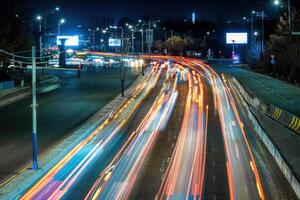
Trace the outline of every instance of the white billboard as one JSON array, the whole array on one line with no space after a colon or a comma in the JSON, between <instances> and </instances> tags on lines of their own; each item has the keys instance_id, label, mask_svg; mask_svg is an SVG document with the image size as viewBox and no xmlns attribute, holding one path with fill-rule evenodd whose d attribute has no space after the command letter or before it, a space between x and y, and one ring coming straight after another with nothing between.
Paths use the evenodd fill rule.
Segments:
<instances>
[{"instance_id":1,"label":"white billboard","mask_svg":"<svg viewBox=\"0 0 300 200\"><path fill-rule=\"evenodd\" d=\"M112 47L120 47L121 45L121 40L120 39L116 39L110 38L109 41L109 46Z\"/></svg>"},{"instance_id":2,"label":"white billboard","mask_svg":"<svg viewBox=\"0 0 300 200\"><path fill-rule=\"evenodd\" d=\"M79 40L78 36L57 36L57 45L61 45L61 39L66 39L65 46L78 46L79 44Z\"/></svg>"},{"instance_id":3,"label":"white billboard","mask_svg":"<svg viewBox=\"0 0 300 200\"><path fill-rule=\"evenodd\" d=\"M247 44L248 42L248 33L226 33L226 43L229 44Z\"/></svg>"}]
</instances>

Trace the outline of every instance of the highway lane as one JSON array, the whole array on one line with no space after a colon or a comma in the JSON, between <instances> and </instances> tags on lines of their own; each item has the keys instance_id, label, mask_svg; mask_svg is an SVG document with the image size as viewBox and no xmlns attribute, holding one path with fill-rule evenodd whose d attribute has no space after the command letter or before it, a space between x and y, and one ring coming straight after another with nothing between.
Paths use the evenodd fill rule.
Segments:
<instances>
[{"instance_id":1,"label":"highway lane","mask_svg":"<svg viewBox=\"0 0 300 200\"><path fill-rule=\"evenodd\" d=\"M120 107L116 113L115 113L84 140L79 144L62 160L56 165L40 180L25 192L20 199L58 199L63 198L65 194L72 190L73 187L80 183L81 178L85 176L90 170L94 170L91 166L99 159L101 159L101 155L110 150L119 140L126 125L129 121L135 111L148 94L155 86L161 74L153 71L147 80L137 88L135 94Z\"/></svg>"},{"instance_id":2,"label":"highway lane","mask_svg":"<svg viewBox=\"0 0 300 200\"><path fill-rule=\"evenodd\" d=\"M38 104L38 145L40 155L50 147L69 135L70 132L78 127L119 94L120 90L119 70L118 67L97 67L89 66L82 72L80 80L77 77L77 73L69 71L57 71L50 73L59 77L62 81L61 83L62 87L56 90L46 94L40 94L37 96ZM29 97L0 108L0 157L2 158L0 164L0 182L11 176L16 174L21 167L31 161L32 155L32 128L31 97ZM127 88L135 79L142 69L138 68L127 68L125 84Z\"/></svg>"},{"instance_id":3,"label":"highway lane","mask_svg":"<svg viewBox=\"0 0 300 200\"><path fill-rule=\"evenodd\" d=\"M190 67L203 72L205 77L209 80L213 89L215 95L214 102L219 114L226 154L227 160L227 172L229 180L230 199L265 199L264 191L262 185L259 173L247 138L245 134L244 128L239 116L234 100L230 92L230 90L227 86L213 69L199 61L193 60L185 60L189 63Z\"/></svg>"},{"instance_id":4,"label":"highway lane","mask_svg":"<svg viewBox=\"0 0 300 200\"><path fill-rule=\"evenodd\" d=\"M186 102L188 94L188 82L182 82L177 86L178 92L178 99L175 106L174 111L171 116L170 120L165 130L160 131L160 133L154 146L153 149L147 159L141 175L138 179L134 189L130 195L129 199L154 199L158 192L163 178L168 166L168 164L173 153L181 127L182 122L185 111Z\"/></svg>"},{"instance_id":5,"label":"highway lane","mask_svg":"<svg viewBox=\"0 0 300 200\"><path fill-rule=\"evenodd\" d=\"M203 86L200 74L193 70L189 75L189 88L184 118L174 152L172 156L166 173L165 174L159 193L157 195L156 199L201 199L202 195L203 183L205 166L206 148L207 126L206 121L208 107L204 107L204 99Z\"/></svg>"},{"instance_id":6,"label":"highway lane","mask_svg":"<svg viewBox=\"0 0 300 200\"><path fill-rule=\"evenodd\" d=\"M107 168L103 171L85 199L128 199L132 190L136 183L137 178L141 173L145 160L148 156L157 138L159 133L166 125L174 107L178 94L176 88L176 81L168 82L165 83L163 88L155 103L143 120L143 121L139 126L136 131L134 131L129 139L119 152L117 155Z\"/></svg>"}]
</instances>

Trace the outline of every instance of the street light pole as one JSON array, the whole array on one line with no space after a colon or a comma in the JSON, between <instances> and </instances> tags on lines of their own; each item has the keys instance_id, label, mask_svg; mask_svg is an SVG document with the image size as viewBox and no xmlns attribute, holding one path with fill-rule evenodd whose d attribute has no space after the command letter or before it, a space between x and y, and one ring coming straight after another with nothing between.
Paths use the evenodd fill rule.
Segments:
<instances>
[{"instance_id":1,"label":"street light pole","mask_svg":"<svg viewBox=\"0 0 300 200\"><path fill-rule=\"evenodd\" d=\"M37 141L37 112L36 93L36 54L35 48L33 45L32 50L32 106L32 117L33 135L32 141L33 145L33 159L32 168L33 170L37 170L38 168L38 162L37 157L38 151L37 146L38 148Z\"/></svg>"},{"instance_id":2,"label":"street light pole","mask_svg":"<svg viewBox=\"0 0 300 200\"><path fill-rule=\"evenodd\" d=\"M132 52L134 55L134 32L132 30L132 37L131 35L132 39Z\"/></svg>"},{"instance_id":3,"label":"street light pole","mask_svg":"<svg viewBox=\"0 0 300 200\"><path fill-rule=\"evenodd\" d=\"M150 45L151 41L151 23L150 25L151 21L149 19L148 26L148 53L150 56L151 50L151 45L150 47L151 43Z\"/></svg>"},{"instance_id":4,"label":"street light pole","mask_svg":"<svg viewBox=\"0 0 300 200\"><path fill-rule=\"evenodd\" d=\"M39 53L40 61L42 61L42 26L41 22L42 18L39 14L36 19L38 20L39 24Z\"/></svg>"},{"instance_id":5,"label":"street light pole","mask_svg":"<svg viewBox=\"0 0 300 200\"><path fill-rule=\"evenodd\" d=\"M251 41L253 46L254 42L254 19L253 15L255 14L255 11L252 11L251 18L251 38L252 40Z\"/></svg>"},{"instance_id":6,"label":"street light pole","mask_svg":"<svg viewBox=\"0 0 300 200\"><path fill-rule=\"evenodd\" d=\"M263 54L264 50L264 35L265 37L264 32L264 10L261 11L262 23L262 27L261 42L261 54Z\"/></svg>"},{"instance_id":7,"label":"street light pole","mask_svg":"<svg viewBox=\"0 0 300 200\"><path fill-rule=\"evenodd\" d=\"M288 0L288 16L289 14L288 18L289 24L289 29L291 33L291 0Z\"/></svg>"},{"instance_id":8,"label":"street light pole","mask_svg":"<svg viewBox=\"0 0 300 200\"><path fill-rule=\"evenodd\" d=\"M143 55L144 53L144 35L143 37L144 33L143 35L144 32L142 27L141 32L141 51Z\"/></svg>"},{"instance_id":9,"label":"street light pole","mask_svg":"<svg viewBox=\"0 0 300 200\"><path fill-rule=\"evenodd\" d=\"M124 69L123 56L124 40L124 32L123 27L119 27L121 28L121 64L120 62L121 68L121 72L120 77L121 75L120 79L121 77L121 96L124 97L125 97L124 93L124 89L125 75Z\"/></svg>"},{"instance_id":10,"label":"street light pole","mask_svg":"<svg viewBox=\"0 0 300 200\"><path fill-rule=\"evenodd\" d=\"M58 34L56 35L60 36L60 25L61 25L59 20L58 25Z\"/></svg>"}]
</instances>

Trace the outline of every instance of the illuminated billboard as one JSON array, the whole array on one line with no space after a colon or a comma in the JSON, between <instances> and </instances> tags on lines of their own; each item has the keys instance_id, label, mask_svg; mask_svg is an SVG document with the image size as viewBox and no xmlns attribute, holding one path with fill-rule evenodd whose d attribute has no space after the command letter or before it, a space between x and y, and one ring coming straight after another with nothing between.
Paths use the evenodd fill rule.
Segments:
<instances>
[{"instance_id":1,"label":"illuminated billboard","mask_svg":"<svg viewBox=\"0 0 300 200\"><path fill-rule=\"evenodd\" d=\"M226 43L229 44L247 44L248 42L248 33L226 33Z\"/></svg>"},{"instance_id":2,"label":"illuminated billboard","mask_svg":"<svg viewBox=\"0 0 300 200\"><path fill-rule=\"evenodd\" d=\"M121 40L119 39L114 39L110 38L109 41L109 46L112 47L120 47L121 45Z\"/></svg>"},{"instance_id":3,"label":"illuminated billboard","mask_svg":"<svg viewBox=\"0 0 300 200\"><path fill-rule=\"evenodd\" d=\"M61 45L61 39L66 39L65 46L77 46L79 45L79 41L78 36L57 36L57 45Z\"/></svg>"}]
</instances>

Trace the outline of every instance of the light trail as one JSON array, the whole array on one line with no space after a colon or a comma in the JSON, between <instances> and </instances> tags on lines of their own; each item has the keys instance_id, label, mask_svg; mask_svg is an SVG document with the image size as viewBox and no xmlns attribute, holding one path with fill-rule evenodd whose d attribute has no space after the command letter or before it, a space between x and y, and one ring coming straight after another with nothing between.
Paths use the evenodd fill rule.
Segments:
<instances>
[{"instance_id":1,"label":"light trail","mask_svg":"<svg viewBox=\"0 0 300 200\"><path fill-rule=\"evenodd\" d=\"M162 71L157 72L153 70L147 77L145 81L139 86L137 88L131 98L125 101L121 107L107 119L94 131L86 138L83 140L74 148L59 162L25 193L24 193L20 199L59 199L79 180L81 175L88 171L90 166L107 150L119 140L121 135L120 133L134 112L148 94L155 86Z\"/></svg>"},{"instance_id":2,"label":"light trail","mask_svg":"<svg viewBox=\"0 0 300 200\"><path fill-rule=\"evenodd\" d=\"M227 160L227 170L230 194L230 199L265 199L265 197L263 189L258 170L256 166L254 157L253 157L251 148L248 141L242 122L239 116L237 108L229 87L227 86L226 81L223 82L217 73L209 66L200 61L193 59L182 59L187 63L189 67L195 70L199 70L204 72L212 87L214 94L214 102L219 114L225 149Z\"/></svg>"},{"instance_id":3,"label":"light trail","mask_svg":"<svg viewBox=\"0 0 300 200\"><path fill-rule=\"evenodd\" d=\"M137 178L140 173L145 160L149 154L158 136L160 129L163 128L175 105L178 94L175 85L176 81L172 83L170 82L165 83L161 91L161 95L159 96L154 104L137 129L130 138L110 164L106 170L102 172L85 199L111 199L115 200L120 199L128 199L131 192L135 184Z\"/></svg>"},{"instance_id":4,"label":"light trail","mask_svg":"<svg viewBox=\"0 0 300 200\"><path fill-rule=\"evenodd\" d=\"M205 170L207 126L207 122L204 115L206 114L207 119L208 107L206 107L206 113L203 103L204 93L202 81L198 72L192 70L192 74L189 74L189 88L185 111L185 112L181 128L177 141L174 152L171 158L170 163L164 176L163 182L155 199L201 199L202 195L204 175Z\"/></svg>"}]
</instances>

